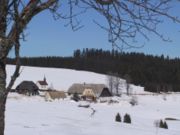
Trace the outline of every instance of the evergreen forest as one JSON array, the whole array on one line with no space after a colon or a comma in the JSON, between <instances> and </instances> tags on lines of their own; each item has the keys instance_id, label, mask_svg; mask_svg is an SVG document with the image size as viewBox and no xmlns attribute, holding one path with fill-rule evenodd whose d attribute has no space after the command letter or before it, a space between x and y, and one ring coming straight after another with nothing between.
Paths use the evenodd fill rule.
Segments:
<instances>
[{"instance_id":1,"label":"evergreen forest","mask_svg":"<svg viewBox=\"0 0 180 135\"><path fill-rule=\"evenodd\" d=\"M55 56L41 57L21 57L21 65L28 66L47 67L62 68L66 68L80 70L90 71L98 73L107 74L112 73L110 74L115 74L124 79L127 74L131 79L131 83L145 87L145 91L158 92L167 92L172 91L176 92L180 91L180 59L178 58L171 59L168 57L160 56L146 55L142 53L131 53L119 52L115 50L110 51L106 51L101 49L91 49L85 48L87 49L80 50L78 49L74 51L73 56L69 57L59 57ZM15 64L15 59L11 58L8 58L7 63L10 64Z\"/></svg>"}]
</instances>

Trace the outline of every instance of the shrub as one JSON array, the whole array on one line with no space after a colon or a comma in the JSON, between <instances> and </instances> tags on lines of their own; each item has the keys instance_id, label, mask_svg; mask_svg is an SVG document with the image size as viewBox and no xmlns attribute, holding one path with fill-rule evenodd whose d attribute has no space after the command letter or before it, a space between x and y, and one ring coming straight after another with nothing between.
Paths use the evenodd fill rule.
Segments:
<instances>
[{"instance_id":1,"label":"shrub","mask_svg":"<svg viewBox=\"0 0 180 135\"><path fill-rule=\"evenodd\" d=\"M155 127L158 128L159 128L159 125L160 121L159 120L155 120L154 123Z\"/></svg>"},{"instance_id":2,"label":"shrub","mask_svg":"<svg viewBox=\"0 0 180 135\"><path fill-rule=\"evenodd\" d=\"M133 96L130 101L129 103L133 106L138 105L138 100L136 96Z\"/></svg>"},{"instance_id":3,"label":"shrub","mask_svg":"<svg viewBox=\"0 0 180 135\"><path fill-rule=\"evenodd\" d=\"M115 118L116 123L117 122L121 122L121 117L119 113L118 112Z\"/></svg>"},{"instance_id":4,"label":"shrub","mask_svg":"<svg viewBox=\"0 0 180 135\"><path fill-rule=\"evenodd\" d=\"M124 117L124 121L122 122L127 123L131 123L131 118L129 114L125 114Z\"/></svg>"},{"instance_id":5,"label":"shrub","mask_svg":"<svg viewBox=\"0 0 180 135\"><path fill-rule=\"evenodd\" d=\"M74 93L72 99L73 100L77 102L81 99L80 98L78 94L76 93Z\"/></svg>"}]
</instances>

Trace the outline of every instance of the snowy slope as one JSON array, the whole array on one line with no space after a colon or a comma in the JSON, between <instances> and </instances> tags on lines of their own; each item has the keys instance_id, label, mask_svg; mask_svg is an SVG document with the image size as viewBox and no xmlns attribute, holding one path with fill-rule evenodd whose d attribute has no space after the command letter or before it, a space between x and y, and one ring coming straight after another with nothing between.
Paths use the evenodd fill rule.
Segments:
<instances>
[{"instance_id":1,"label":"snowy slope","mask_svg":"<svg viewBox=\"0 0 180 135\"><path fill-rule=\"evenodd\" d=\"M22 66L21 68L21 72L20 76L16 81L14 86L12 87L15 88L21 81L26 80L30 80L35 82L35 83L39 80L41 80L46 76L47 81L51 87L51 83L56 90L62 90L67 91L70 86L74 83L98 83L107 84L107 77L106 75L94 73L95 72L80 71L68 69L52 68L48 68L32 67ZM132 85L131 87L131 91L134 93L148 93L144 91L143 87L136 86ZM7 69L7 81L9 82L11 76L14 70L14 66L10 65L8 65L6 69ZM123 87L123 91L125 92L125 87Z\"/></svg>"},{"instance_id":2,"label":"snowy slope","mask_svg":"<svg viewBox=\"0 0 180 135\"><path fill-rule=\"evenodd\" d=\"M116 134L129 135L180 135L180 121L167 121L169 129L158 129L153 125L156 120L168 118L175 118L180 120L180 94L158 95L137 95L138 105L132 107L129 103L132 97L129 97L125 95L121 97L116 97L114 98L120 102L115 104L101 103L89 103L91 108L82 108L78 107L79 103L72 101L68 98L64 100L55 101L51 102L46 102L43 98L39 96L35 97L28 97L16 94L10 93L8 97L7 103L6 116L6 124L5 135L112 135ZM45 75L49 83L53 83L54 88L61 90L66 90L74 83L106 83L106 76L101 74L97 74L92 72L80 71L65 69L48 68L26 67L22 67L22 71L21 75L17 80L14 87L22 81L25 80L31 80L35 82L42 79ZM115 122L115 115L119 112L122 118L128 112L131 116L132 124L119 123ZM142 87L131 85L133 93L145 93ZM14 67L9 65L7 66L8 76L7 81L9 81L10 75L13 71ZM92 109L93 107L97 112L91 117Z\"/></svg>"},{"instance_id":3,"label":"snowy slope","mask_svg":"<svg viewBox=\"0 0 180 135\"><path fill-rule=\"evenodd\" d=\"M82 83L86 82L91 83L106 83L106 76L104 75L91 72L84 71L80 71L68 69L49 68L45 68L33 67L22 66L21 70L22 72L20 76L17 80L14 86L14 87L22 81L25 80L31 80L35 82L39 81L37 80L41 80L46 76L47 81L50 85L52 84L54 88L61 90L66 90L74 83ZM14 66L10 65L7 67L8 76L7 81L9 81L10 76L13 72Z\"/></svg>"},{"instance_id":4,"label":"snowy slope","mask_svg":"<svg viewBox=\"0 0 180 135\"><path fill-rule=\"evenodd\" d=\"M180 111L179 107L180 101L180 95L169 95L165 98L168 100L163 100L162 95L156 96L149 95L143 96L138 96L138 106L131 106L128 102L130 98L125 96L126 97L119 98L120 103L116 104L98 103L93 103L89 104L97 111L92 117L91 115L92 111L91 108L81 108L77 106L81 103L70 101L69 99L57 101L50 102L46 102L40 97L27 97L14 94L10 94L8 98L6 116L6 126L5 135L114 135L118 134L127 135L180 135L180 121L167 121L169 129L157 129L154 125L155 120L163 119L169 117L180 119ZM132 124L128 124L115 122L115 116L119 112L122 118L126 112L131 115Z\"/></svg>"}]
</instances>

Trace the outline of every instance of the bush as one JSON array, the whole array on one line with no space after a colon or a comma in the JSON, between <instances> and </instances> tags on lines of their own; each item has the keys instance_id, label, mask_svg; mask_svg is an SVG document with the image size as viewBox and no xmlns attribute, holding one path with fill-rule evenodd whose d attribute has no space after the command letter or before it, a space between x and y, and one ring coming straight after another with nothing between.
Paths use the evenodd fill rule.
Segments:
<instances>
[{"instance_id":1,"label":"bush","mask_svg":"<svg viewBox=\"0 0 180 135\"><path fill-rule=\"evenodd\" d=\"M129 103L133 106L138 105L138 100L136 96L133 96L130 101Z\"/></svg>"},{"instance_id":2,"label":"bush","mask_svg":"<svg viewBox=\"0 0 180 135\"><path fill-rule=\"evenodd\" d=\"M72 98L71 99L77 102L81 99L80 98L78 94L76 93L74 93Z\"/></svg>"},{"instance_id":3,"label":"bush","mask_svg":"<svg viewBox=\"0 0 180 135\"><path fill-rule=\"evenodd\" d=\"M131 123L131 118L129 114L125 114L124 119L124 121L122 122L127 123Z\"/></svg>"},{"instance_id":4,"label":"bush","mask_svg":"<svg viewBox=\"0 0 180 135\"><path fill-rule=\"evenodd\" d=\"M118 112L115 118L116 123L117 122L121 122L121 117L119 113Z\"/></svg>"}]
</instances>

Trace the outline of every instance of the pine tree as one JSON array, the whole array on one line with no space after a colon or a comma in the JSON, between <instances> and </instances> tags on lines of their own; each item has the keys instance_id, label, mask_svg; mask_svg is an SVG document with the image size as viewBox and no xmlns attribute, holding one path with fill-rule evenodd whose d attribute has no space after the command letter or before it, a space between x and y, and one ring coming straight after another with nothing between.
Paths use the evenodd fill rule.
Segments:
<instances>
[{"instance_id":1,"label":"pine tree","mask_svg":"<svg viewBox=\"0 0 180 135\"><path fill-rule=\"evenodd\" d=\"M160 128L164 128L164 124L162 120L160 120L159 126Z\"/></svg>"},{"instance_id":2,"label":"pine tree","mask_svg":"<svg viewBox=\"0 0 180 135\"><path fill-rule=\"evenodd\" d=\"M161 128L168 129L168 125L167 125L166 121L162 122L164 121L160 120L159 127Z\"/></svg>"},{"instance_id":3,"label":"pine tree","mask_svg":"<svg viewBox=\"0 0 180 135\"><path fill-rule=\"evenodd\" d=\"M116 123L117 122L121 122L121 117L119 113L118 112L115 118Z\"/></svg>"},{"instance_id":4,"label":"pine tree","mask_svg":"<svg viewBox=\"0 0 180 135\"><path fill-rule=\"evenodd\" d=\"M124 121L122 122L127 123L131 123L131 118L129 114L125 114L124 119Z\"/></svg>"},{"instance_id":5,"label":"pine tree","mask_svg":"<svg viewBox=\"0 0 180 135\"><path fill-rule=\"evenodd\" d=\"M163 126L165 129L168 129L168 125L167 125L166 121L164 121Z\"/></svg>"}]
</instances>

